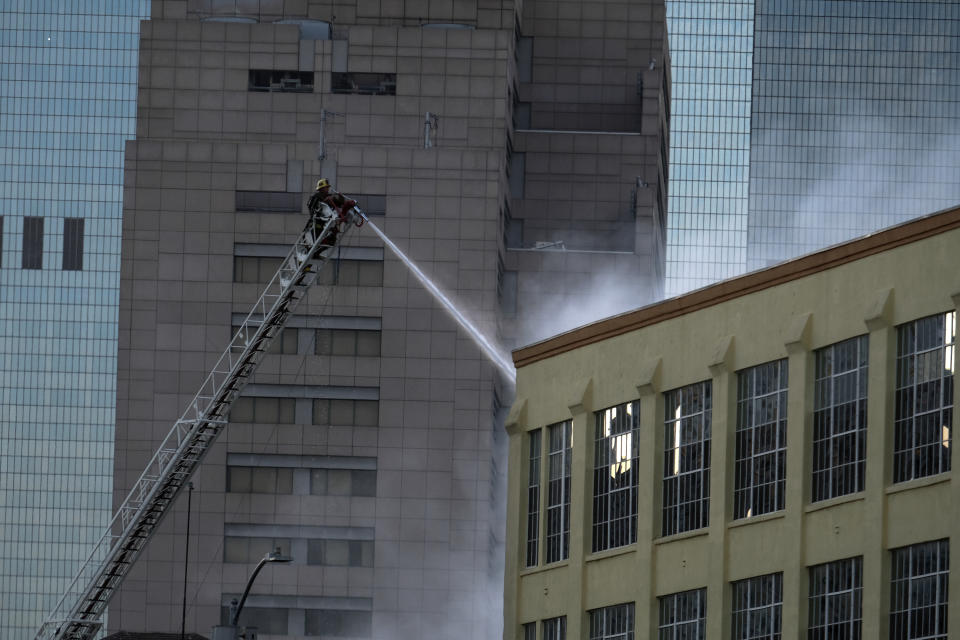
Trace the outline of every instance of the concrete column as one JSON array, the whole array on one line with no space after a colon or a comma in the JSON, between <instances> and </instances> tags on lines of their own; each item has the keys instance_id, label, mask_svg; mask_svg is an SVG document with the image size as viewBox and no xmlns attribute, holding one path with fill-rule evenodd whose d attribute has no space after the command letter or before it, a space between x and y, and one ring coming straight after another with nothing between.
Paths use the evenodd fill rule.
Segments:
<instances>
[{"instance_id":1,"label":"concrete column","mask_svg":"<svg viewBox=\"0 0 960 640\"><path fill-rule=\"evenodd\" d=\"M896 330L891 324L893 293L891 289L879 296L873 308L865 317L865 323L869 331L868 385L867 400L867 440L865 474L865 504L862 528L863 544L863 637L888 637L890 589L890 564L886 534L887 504L886 489L892 477L892 461L894 421L894 393L896 369Z\"/></svg>"},{"instance_id":2,"label":"concrete column","mask_svg":"<svg viewBox=\"0 0 960 640\"><path fill-rule=\"evenodd\" d=\"M657 638L658 614L654 589L653 542L659 535L662 479L662 430L663 402L660 390L660 376L661 362L659 358L645 364L636 385L640 399L639 469L638 474L638 521L636 567L637 580L635 613L637 638ZM587 633L579 637L590 637Z\"/></svg>"},{"instance_id":3,"label":"concrete column","mask_svg":"<svg viewBox=\"0 0 960 640\"><path fill-rule=\"evenodd\" d=\"M571 590L570 606L566 612L568 634L580 628L583 632L576 637L588 637L586 615L584 609L584 594L586 590L586 567L584 561L586 555L590 553L592 512L592 474L593 432L592 413L593 409L591 395L592 381L587 384L582 397L574 400L569 406L572 422L572 442L571 517L569 567L569 578L578 580L578 588Z\"/></svg>"},{"instance_id":4,"label":"concrete column","mask_svg":"<svg viewBox=\"0 0 960 640\"><path fill-rule=\"evenodd\" d=\"M732 499L734 486L735 438L737 415L737 392L736 375L733 371L734 365L734 337L726 337L719 343L709 366L712 377L712 416L710 481L711 485L709 534L707 541L709 548L709 572L710 580L707 586L707 614L706 625L709 635L725 636L730 628L731 596L727 558L728 538L726 528L732 517Z\"/></svg>"},{"instance_id":5,"label":"concrete column","mask_svg":"<svg viewBox=\"0 0 960 640\"><path fill-rule=\"evenodd\" d=\"M809 501L811 469L812 430L814 355L810 349L810 336L812 328L812 313L798 316L785 337L785 346L788 353L788 370L789 382L787 416L787 447L785 501L785 523L787 531L796 531L798 543L792 548L783 548L783 606L782 633L784 638L800 638L807 624L808 580L805 555L806 542L803 521L804 510Z\"/></svg>"}]
</instances>

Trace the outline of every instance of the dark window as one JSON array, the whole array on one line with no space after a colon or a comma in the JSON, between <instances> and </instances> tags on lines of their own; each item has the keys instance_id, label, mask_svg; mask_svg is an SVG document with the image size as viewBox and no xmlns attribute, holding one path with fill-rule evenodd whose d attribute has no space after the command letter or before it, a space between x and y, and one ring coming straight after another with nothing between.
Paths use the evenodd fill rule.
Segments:
<instances>
[{"instance_id":1,"label":"dark window","mask_svg":"<svg viewBox=\"0 0 960 640\"><path fill-rule=\"evenodd\" d=\"M235 211L271 212L288 212L299 213L302 209L302 194L295 192L257 191L236 191L235 196Z\"/></svg>"},{"instance_id":2,"label":"dark window","mask_svg":"<svg viewBox=\"0 0 960 640\"><path fill-rule=\"evenodd\" d=\"M229 418L231 422L242 423L290 424L295 423L295 399L291 398L256 397L249 396L237 398L232 407Z\"/></svg>"},{"instance_id":3,"label":"dark window","mask_svg":"<svg viewBox=\"0 0 960 640\"><path fill-rule=\"evenodd\" d=\"M892 550L890 622L889 637L894 640L947 640L949 564L949 541L945 539Z\"/></svg>"},{"instance_id":4,"label":"dark window","mask_svg":"<svg viewBox=\"0 0 960 640\"><path fill-rule=\"evenodd\" d=\"M376 497L377 470L337 469L311 469L310 493L314 495L370 497Z\"/></svg>"},{"instance_id":5,"label":"dark window","mask_svg":"<svg viewBox=\"0 0 960 640\"><path fill-rule=\"evenodd\" d=\"M44 219L41 217L24 217L23 236L22 269L42 269L43 245L43 237Z\"/></svg>"},{"instance_id":6,"label":"dark window","mask_svg":"<svg viewBox=\"0 0 960 640\"><path fill-rule=\"evenodd\" d=\"M521 152L515 152L509 157L508 175L511 197L515 199L523 199L525 188L525 153Z\"/></svg>"},{"instance_id":7,"label":"dark window","mask_svg":"<svg viewBox=\"0 0 960 640\"><path fill-rule=\"evenodd\" d=\"M857 557L814 566L809 569L808 634L808 640L824 640L861 638L862 608L862 558Z\"/></svg>"},{"instance_id":8,"label":"dark window","mask_svg":"<svg viewBox=\"0 0 960 640\"><path fill-rule=\"evenodd\" d=\"M318 425L369 427L378 427L379 404L377 400L323 399L314 399L313 404L313 424Z\"/></svg>"},{"instance_id":9,"label":"dark window","mask_svg":"<svg viewBox=\"0 0 960 640\"><path fill-rule=\"evenodd\" d=\"M374 194L357 194L349 196L358 202L358 206L368 215L386 215L386 196Z\"/></svg>"},{"instance_id":10,"label":"dark window","mask_svg":"<svg viewBox=\"0 0 960 640\"><path fill-rule=\"evenodd\" d=\"M624 603L626 604L615 605L589 611L590 640L634 640L634 621L635 607L634 603Z\"/></svg>"},{"instance_id":11,"label":"dark window","mask_svg":"<svg viewBox=\"0 0 960 640\"><path fill-rule=\"evenodd\" d=\"M816 352L814 409L812 501L819 501L864 490L867 422L868 336L864 335L831 345Z\"/></svg>"},{"instance_id":12,"label":"dark window","mask_svg":"<svg viewBox=\"0 0 960 640\"><path fill-rule=\"evenodd\" d=\"M240 493L293 494L293 468L262 467L227 466L227 492Z\"/></svg>"},{"instance_id":13,"label":"dark window","mask_svg":"<svg viewBox=\"0 0 960 640\"><path fill-rule=\"evenodd\" d=\"M288 327L283 329L279 335L274 338L266 353L272 354L296 354L298 351L298 337L299 329ZM254 334L256 327L248 327L248 331L244 335L249 338ZM232 330L234 335L241 329L235 325Z\"/></svg>"},{"instance_id":14,"label":"dark window","mask_svg":"<svg viewBox=\"0 0 960 640\"><path fill-rule=\"evenodd\" d=\"M372 636L372 612L366 611L336 610L308 609L305 612L305 635L310 636L337 637L363 638Z\"/></svg>"},{"instance_id":15,"label":"dark window","mask_svg":"<svg viewBox=\"0 0 960 640\"><path fill-rule=\"evenodd\" d=\"M309 539L307 550L307 565L370 567L374 566L374 542L370 540L316 539Z\"/></svg>"},{"instance_id":16,"label":"dark window","mask_svg":"<svg viewBox=\"0 0 960 640\"><path fill-rule=\"evenodd\" d=\"M500 300L501 310L504 315L511 318L517 314L518 271L501 271L499 296L500 294Z\"/></svg>"},{"instance_id":17,"label":"dark window","mask_svg":"<svg viewBox=\"0 0 960 640\"><path fill-rule=\"evenodd\" d=\"M262 284L269 283L279 269L283 262L283 258L275 257L235 256L234 261L234 282L241 283L253 283Z\"/></svg>"},{"instance_id":18,"label":"dark window","mask_svg":"<svg viewBox=\"0 0 960 640\"><path fill-rule=\"evenodd\" d=\"M527 567L538 565L539 556L539 542L540 482L541 434L541 429L529 432L528 514L527 519L526 562Z\"/></svg>"},{"instance_id":19,"label":"dark window","mask_svg":"<svg viewBox=\"0 0 960 640\"><path fill-rule=\"evenodd\" d=\"M732 583L733 589L732 626L732 638L739 640L747 640L762 639L777 640L781 639L782 613L782 573L776 573L756 577Z\"/></svg>"},{"instance_id":20,"label":"dark window","mask_svg":"<svg viewBox=\"0 0 960 640\"><path fill-rule=\"evenodd\" d=\"M705 615L706 611L706 589L702 588L659 597L659 619L658 640L702 639L706 637Z\"/></svg>"},{"instance_id":21,"label":"dark window","mask_svg":"<svg viewBox=\"0 0 960 640\"><path fill-rule=\"evenodd\" d=\"M82 270L83 266L84 224L84 219L80 218L67 218L64 222L63 257L63 270Z\"/></svg>"},{"instance_id":22,"label":"dark window","mask_svg":"<svg viewBox=\"0 0 960 640\"><path fill-rule=\"evenodd\" d=\"M711 381L705 381L665 393L665 403L662 516L662 535L666 536L709 526L711 434Z\"/></svg>"},{"instance_id":23,"label":"dark window","mask_svg":"<svg viewBox=\"0 0 960 640\"><path fill-rule=\"evenodd\" d=\"M787 414L787 398L788 376L787 361L785 359L738 371L738 410L736 431L734 517L740 519L777 511L784 509Z\"/></svg>"},{"instance_id":24,"label":"dark window","mask_svg":"<svg viewBox=\"0 0 960 640\"><path fill-rule=\"evenodd\" d=\"M536 622L532 622L523 624L523 636L524 640L537 640L536 631Z\"/></svg>"},{"instance_id":25,"label":"dark window","mask_svg":"<svg viewBox=\"0 0 960 640\"><path fill-rule=\"evenodd\" d=\"M566 640L566 616L560 616L555 618L545 619L542 622L543 636L542 640Z\"/></svg>"},{"instance_id":26,"label":"dark window","mask_svg":"<svg viewBox=\"0 0 960 640\"><path fill-rule=\"evenodd\" d=\"M331 85L331 91L335 94L380 95L396 95L396 73L365 73L343 72L332 72Z\"/></svg>"},{"instance_id":27,"label":"dark window","mask_svg":"<svg viewBox=\"0 0 960 640\"><path fill-rule=\"evenodd\" d=\"M950 447L952 436L952 417L956 314L952 311L946 313L917 320L898 327L898 345L894 439L894 483L946 472L951 470Z\"/></svg>"},{"instance_id":28,"label":"dark window","mask_svg":"<svg viewBox=\"0 0 960 640\"><path fill-rule=\"evenodd\" d=\"M250 626L257 627L259 634L270 635L288 635L288 608L271 608L244 606L239 615L238 623L240 627ZM230 612L230 607L224 605L221 609L221 624L225 625L229 624Z\"/></svg>"},{"instance_id":29,"label":"dark window","mask_svg":"<svg viewBox=\"0 0 960 640\"><path fill-rule=\"evenodd\" d=\"M546 522L546 563L568 559L569 555L569 547L572 468L572 424L570 420L547 427L547 433L549 450L547 460L548 470Z\"/></svg>"},{"instance_id":30,"label":"dark window","mask_svg":"<svg viewBox=\"0 0 960 640\"><path fill-rule=\"evenodd\" d=\"M330 329L316 329L315 355L371 356L380 356L381 332L376 330Z\"/></svg>"},{"instance_id":31,"label":"dark window","mask_svg":"<svg viewBox=\"0 0 960 640\"><path fill-rule=\"evenodd\" d=\"M383 278L383 262L378 260L358 260L337 259L329 264L318 274L316 283L323 285L360 286L382 286Z\"/></svg>"},{"instance_id":32,"label":"dark window","mask_svg":"<svg viewBox=\"0 0 960 640\"><path fill-rule=\"evenodd\" d=\"M291 540L286 538L244 537L224 536L223 561L227 563L257 563L268 554L279 548L283 552L289 553L291 546Z\"/></svg>"},{"instance_id":33,"label":"dark window","mask_svg":"<svg viewBox=\"0 0 960 640\"><path fill-rule=\"evenodd\" d=\"M314 72L304 72L293 70L256 70L250 69L248 91L277 92L312 92L314 83Z\"/></svg>"}]
</instances>

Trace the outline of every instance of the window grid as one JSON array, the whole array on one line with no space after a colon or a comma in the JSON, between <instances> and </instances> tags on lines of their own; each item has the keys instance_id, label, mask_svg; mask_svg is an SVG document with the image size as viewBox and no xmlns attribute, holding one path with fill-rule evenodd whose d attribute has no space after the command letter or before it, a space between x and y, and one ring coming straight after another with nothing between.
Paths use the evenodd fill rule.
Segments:
<instances>
[{"instance_id":1,"label":"window grid","mask_svg":"<svg viewBox=\"0 0 960 640\"><path fill-rule=\"evenodd\" d=\"M920 319L898 327L897 387L896 392L894 459L894 483L946 472L951 469L950 448L952 433L953 378L956 325L955 311Z\"/></svg>"},{"instance_id":2,"label":"window grid","mask_svg":"<svg viewBox=\"0 0 960 640\"><path fill-rule=\"evenodd\" d=\"M566 640L566 615L543 620L542 625L542 640Z\"/></svg>"},{"instance_id":3,"label":"window grid","mask_svg":"<svg viewBox=\"0 0 960 640\"><path fill-rule=\"evenodd\" d=\"M706 589L702 588L668 595L659 598L659 623L658 640L704 640L706 633L705 621L706 611Z\"/></svg>"},{"instance_id":4,"label":"window grid","mask_svg":"<svg viewBox=\"0 0 960 640\"><path fill-rule=\"evenodd\" d=\"M857 640L861 637L862 615L862 557L858 557L817 565L809 568L808 636L808 640Z\"/></svg>"},{"instance_id":5,"label":"window grid","mask_svg":"<svg viewBox=\"0 0 960 640\"><path fill-rule=\"evenodd\" d=\"M292 398L285 398L254 396L237 398L231 409L229 418L231 422L240 423L287 424L293 424L295 420L295 410L296 400Z\"/></svg>"},{"instance_id":6,"label":"window grid","mask_svg":"<svg viewBox=\"0 0 960 640\"><path fill-rule=\"evenodd\" d=\"M590 640L634 640L634 603L626 603L593 610L589 611L590 629Z\"/></svg>"},{"instance_id":7,"label":"window grid","mask_svg":"<svg viewBox=\"0 0 960 640\"><path fill-rule=\"evenodd\" d=\"M291 552L291 538L273 538L259 537L225 536L223 548L223 563L257 563L269 553L279 548L282 552Z\"/></svg>"},{"instance_id":8,"label":"window grid","mask_svg":"<svg viewBox=\"0 0 960 640\"><path fill-rule=\"evenodd\" d=\"M537 640L536 631L536 622L531 622L529 623L524 623L522 626L523 632L523 636L524 640Z\"/></svg>"},{"instance_id":9,"label":"window grid","mask_svg":"<svg viewBox=\"0 0 960 640\"><path fill-rule=\"evenodd\" d=\"M665 423L663 473L662 535L666 536L708 526L709 518L711 431L711 381L705 381L668 392L665 396Z\"/></svg>"},{"instance_id":10,"label":"window grid","mask_svg":"<svg viewBox=\"0 0 960 640\"><path fill-rule=\"evenodd\" d=\"M269 467L227 466L227 492L236 493L294 494L293 473L293 468Z\"/></svg>"},{"instance_id":11,"label":"window grid","mask_svg":"<svg viewBox=\"0 0 960 640\"><path fill-rule=\"evenodd\" d=\"M896 549L891 552L892 561L890 621L890 639L895 640L947 640L947 618L949 571L949 541L945 539Z\"/></svg>"},{"instance_id":12,"label":"window grid","mask_svg":"<svg viewBox=\"0 0 960 640\"><path fill-rule=\"evenodd\" d=\"M635 401L609 408L596 414L594 461L593 514L592 548L594 552L636 543L637 535L637 507L640 403Z\"/></svg>"},{"instance_id":13,"label":"window grid","mask_svg":"<svg viewBox=\"0 0 960 640\"><path fill-rule=\"evenodd\" d=\"M738 414L737 418L734 507L734 518L746 518L784 509L786 450L788 367L786 358L747 369L738 373Z\"/></svg>"},{"instance_id":14,"label":"window grid","mask_svg":"<svg viewBox=\"0 0 960 640\"><path fill-rule=\"evenodd\" d=\"M569 557L570 505L571 479L572 475L571 422L567 421L548 427L549 448L548 461L548 501L546 515L546 563L563 560Z\"/></svg>"},{"instance_id":15,"label":"window grid","mask_svg":"<svg viewBox=\"0 0 960 640\"><path fill-rule=\"evenodd\" d=\"M539 559L539 538L540 484L541 430L538 429L529 433L529 447L528 505L527 522L526 566L537 566Z\"/></svg>"},{"instance_id":16,"label":"window grid","mask_svg":"<svg viewBox=\"0 0 960 640\"><path fill-rule=\"evenodd\" d=\"M315 335L315 355L352 356L380 356L381 332L377 330L336 329L317 329Z\"/></svg>"},{"instance_id":17,"label":"window grid","mask_svg":"<svg viewBox=\"0 0 960 640\"><path fill-rule=\"evenodd\" d=\"M782 573L775 573L733 582L732 638L736 640L769 639L777 639L781 637L782 593Z\"/></svg>"},{"instance_id":18,"label":"window grid","mask_svg":"<svg viewBox=\"0 0 960 640\"><path fill-rule=\"evenodd\" d=\"M379 423L379 401L373 400L325 399L314 399L312 421L313 425L333 426L376 427Z\"/></svg>"},{"instance_id":19,"label":"window grid","mask_svg":"<svg viewBox=\"0 0 960 640\"><path fill-rule=\"evenodd\" d=\"M864 335L829 346L816 352L813 451L812 502L824 500L861 491L864 487L867 421L868 336Z\"/></svg>"}]
</instances>

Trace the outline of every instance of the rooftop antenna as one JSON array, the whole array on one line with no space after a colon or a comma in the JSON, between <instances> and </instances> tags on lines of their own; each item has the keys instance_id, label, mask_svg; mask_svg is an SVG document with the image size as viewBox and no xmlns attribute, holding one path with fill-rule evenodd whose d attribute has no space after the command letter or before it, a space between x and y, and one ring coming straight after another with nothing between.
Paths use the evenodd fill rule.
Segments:
<instances>
[{"instance_id":1,"label":"rooftop antenna","mask_svg":"<svg viewBox=\"0 0 960 640\"><path fill-rule=\"evenodd\" d=\"M317 154L317 160L322 161L327 157L326 148L326 126L328 117L337 117L344 116L344 113L329 111L323 108L321 111L320 127L319 140Z\"/></svg>"},{"instance_id":2,"label":"rooftop antenna","mask_svg":"<svg viewBox=\"0 0 960 640\"><path fill-rule=\"evenodd\" d=\"M424 148L428 149L434 146L432 135L437 131L439 118L437 114L428 111L425 115L424 126Z\"/></svg>"}]
</instances>

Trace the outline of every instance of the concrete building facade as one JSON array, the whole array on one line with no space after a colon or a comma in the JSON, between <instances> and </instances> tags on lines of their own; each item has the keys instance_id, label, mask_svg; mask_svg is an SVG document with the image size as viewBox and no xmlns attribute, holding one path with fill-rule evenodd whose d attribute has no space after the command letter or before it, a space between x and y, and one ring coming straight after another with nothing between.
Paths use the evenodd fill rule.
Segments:
<instances>
[{"instance_id":1,"label":"concrete building facade","mask_svg":"<svg viewBox=\"0 0 960 640\"><path fill-rule=\"evenodd\" d=\"M510 344L527 334L523 320L528 297L563 300L572 286L589 287L593 273L615 267L653 290L663 278L663 242L652 195L656 187L666 193L664 102L657 97L668 79L662 2L437 2L156 0L141 39L137 140L126 148L114 502L121 500L222 349L306 221L305 202L321 175L352 196L490 338ZM185 591L188 629L203 633L222 621L257 560L277 545L295 561L265 568L245 605L240 623L259 626L260 637L491 638L501 627L504 464L502 422L513 387L369 229L352 230L320 285L311 290L231 414L231 424L194 479L191 515L182 495L109 609L109 630L177 631ZM550 209L559 200L571 201L605 233L631 236L613 249L591 240L575 251L537 253L506 241L511 220L531 220L535 240L567 239L561 229L582 230L571 205L561 217ZM569 80L608 66L617 92L578 94ZM530 122L523 137L514 129L513 114L528 91ZM551 269L570 283L538 292ZM597 45L614 23L619 42L609 51ZM577 173L583 199L570 189L571 173ZM637 175L650 187L635 197ZM641 34L647 51L626 43ZM589 185L604 180L603 199ZM534 71L527 80L517 70L525 65Z\"/></svg>"},{"instance_id":2,"label":"concrete building facade","mask_svg":"<svg viewBox=\"0 0 960 640\"><path fill-rule=\"evenodd\" d=\"M505 638L674 638L678 637L945 638L960 605L949 586L960 567L951 553L960 501L951 468L957 310L960 306L960 281L953 266L960 233L960 209L953 209L588 326L513 352L518 372L517 398L506 423L509 435Z\"/></svg>"}]
</instances>

